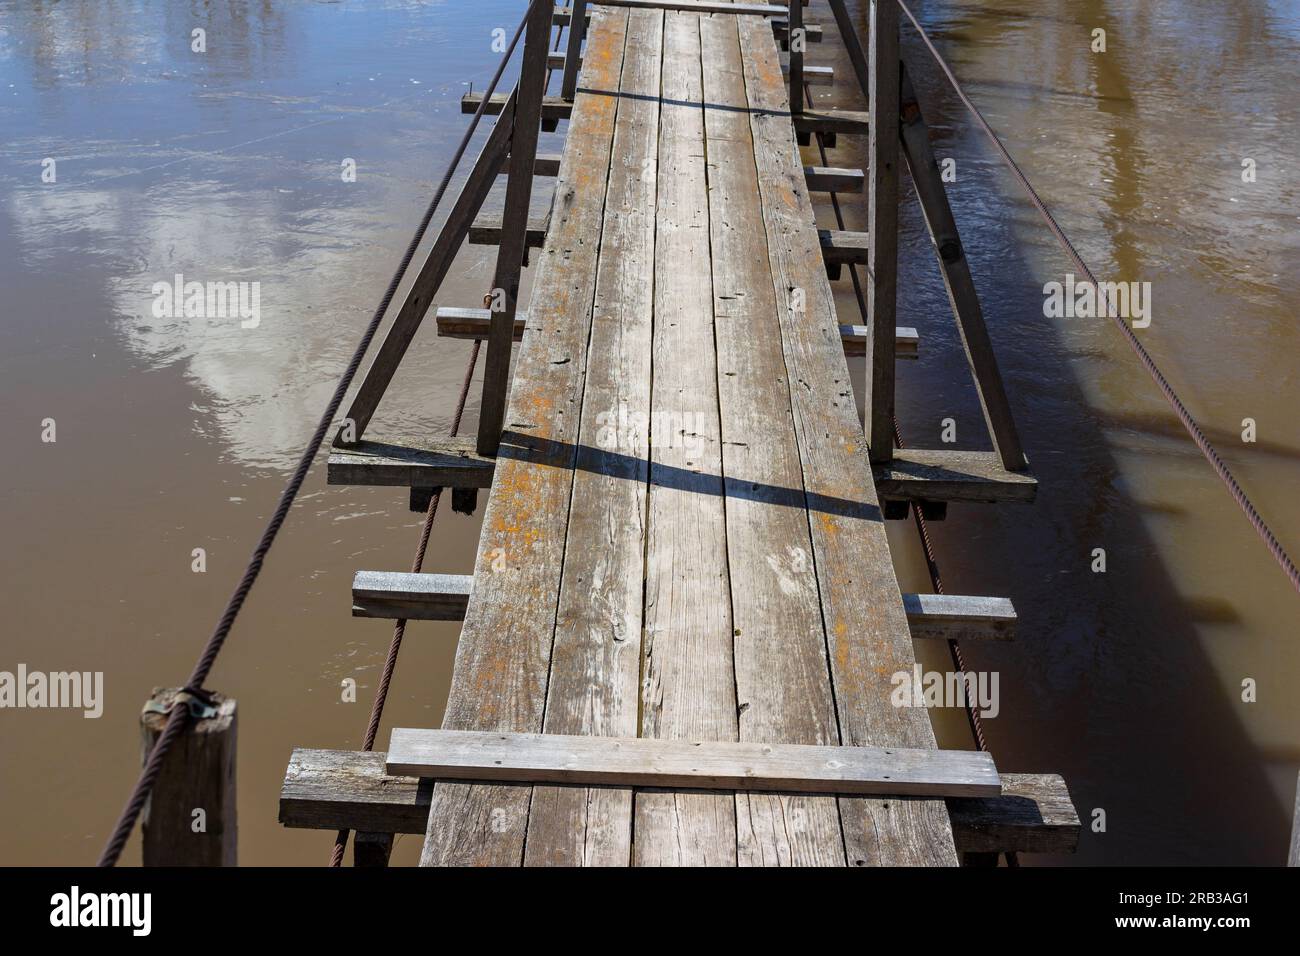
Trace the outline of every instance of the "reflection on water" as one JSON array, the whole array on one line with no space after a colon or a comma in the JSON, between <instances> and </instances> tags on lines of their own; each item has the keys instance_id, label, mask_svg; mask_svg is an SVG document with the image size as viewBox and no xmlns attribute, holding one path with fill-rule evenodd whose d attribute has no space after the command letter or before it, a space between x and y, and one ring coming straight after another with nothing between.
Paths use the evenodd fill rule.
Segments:
<instances>
[{"instance_id":1,"label":"reflection on water","mask_svg":"<svg viewBox=\"0 0 1300 956\"><path fill-rule=\"evenodd\" d=\"M134 775L136 710L152 688L183 677L405 244L464 125L457 98L491 74L491 30L518 22L518 1L175 4L158 0L0 1L0 274L6 306L0 329L0 442L18 451L6 470L0 567L9 597L0 668L105 670L107 706L99 722L27 710L0 718L5 816L40 824L0 830L5 862L84 862L94 855ZM955 506L935 531L950 592L1009 594L1025 621L1017 644L966 651L976 668L1001 670L1002 714L986 725L1000 767L1065 773L1081 811L1107 810L1108 832L1085 835L1079 858L1090 862L1278 862L1298 763L1296 599L1110 328L1094 322L1043 319L1041 287L1069 267L904 27L905 42L938 153L959 161L953 200L1041 491L1034 508ZM1284 540L1300 551L1300 514L1287 493L1300 477L1295 289L1300 183L1295 167L1300 20L1288 2L931 2L912 4L1096 272L1109 279L1152 282L1156 314L1145 340ZM357 746L388 628L346 616L353 570L406 567L418 523L396 490L327 489L315 473L212 680L241 702L241 857L248 863L322 863L329 836L281 830L273 801L291 746ZM910 204L903 215L902 322L921 328L922 360L900 365L900 418L912 444L937 443L941 418L957 417L962 444L983 444L979 413L920 218ZM422 333L374 427L392 436L445 432L469 348ZM456 628L422 622L404 648L387 722L432 725L441 717ZM228 317L155 318L152 285L178 274L197 281L259 282L262 321L250 330ZM447 512L435 531L429 570L469 571L478 524ZM490 258L471 247L454 268L442 301L477 303L490 280ZM905 526L890 527L905 587L920 587L922 573ZM836 64L841 86L828 95L852 104L832 30L808 61ZM832 165L866 165L858 146L842 136ZM939 722L950 746L965 745L961 721ZM361 703L342 703L338 683L356 676ZM40 421L57 419L58 443L39 444ZM41 756L55 746L77 757L54 769ZM1259 703L1239 702L1244 678L1259 681ZM1259 442L1240 443L1242 418L1258 421ZM1094 547L1108 551L1107 574L1089 572ZM1107 53L1088 50L1093 28L1107 30ZM190 571L194 547L207 549L208 573ZM419 840L403 839L396 858L410 862ZM57 182L42 182L43 159L56 160ZM1258 181L1242 182L1242 160L1253 159ZM192 52L195 28L205 30L206 53ZM343 182L344 160L356 160L356 182ZM819 0L809 16L831 21Z\"/></svg>"}]
</instances>

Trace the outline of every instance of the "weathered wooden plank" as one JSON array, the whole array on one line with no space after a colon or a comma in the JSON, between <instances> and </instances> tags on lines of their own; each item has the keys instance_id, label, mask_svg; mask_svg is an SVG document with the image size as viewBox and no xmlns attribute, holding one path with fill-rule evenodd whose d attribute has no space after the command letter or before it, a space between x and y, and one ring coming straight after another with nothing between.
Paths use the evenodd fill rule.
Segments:
<instances>
[{"instance_id":1,"label":"weathered wooden plank","mask_svg":"<svg viewBox=\"0 0 1300 956\"><path fill-rule=\"evenodd\" d=\"M438 307L436 314L437 335L444 337L480 340L486 337L490 321L490 311L485 309L450 307ZM518 311L515 318L514 336L516 340L521 339L526 327L527 313L523 311Z\"/></svg>"},{"instance_id":2,"label":"weathered wooden plank","mask_svg":"<svg viewBox=\"0 0 1300 956\"><path fill-rule=\"evenodd\" d=\"M557 96L546 96L542 98L541 115L543 120L569 119L573 112L574 104ZM484 97L482 92L466 92L461 99L461 114L474 114ZM484 110L485 115L498 115L505 107L508 98L502 94L491 94Z\"/></svg>"},{"instance_id":3,"label":"weathered wooden plank","mask_svg":"<svg viewBox=\"0 0 1300 956\"><path fill-rule=\"evenodd\" d=\"M473 583L472 575L392 572L359 571L355 574L352 588L353 616L391 619L459 621L464 619Z\"/></svg>"},{"instance_id":4,"label":"weathered wooden plank","mask_svg":"<svg viewBox=\"0 0 1300 956\"><path fill-rule=\"evenodd\" d=\"M417 443L394 443L365 440L330 453L327 466L327 483L386 486L487 488L491 486L496 461L476 454L474 439L461 437L421 441Z\"/></svg>"},{"instance_id":5,"label":"weathered wooden plank","mask_svg":"<svg viewBox=\"0 0 1300 956\"><path fill-rule=\"evenodd\" d=\"M889 463L873 467L877 494L882 498L937 501L1030 502L1036 497L1037 480L1028 472L1010 472L1004 469L997 455L989 452L908 448L899 448Z\"/></svg>"},{"instance_id":6,"label":"weathered wooden plank","mask_svg":"<svg viewBox=\"0 0 1300 956\"><path fill-rule=\"evenodd\" d=\"M760 176L760 188L788 377L801 386L792 390L792 410L799 443L841 740L847 746L936 747L928 716L923 710L891 706L892 674L911 670L915 659L854 402L848 370L840 345L832 291L821 260L813 214L788 116L775 45L749 21L740 22L751 126ZM957 859L945 806L937 800L840 798L839 805L849 865L956 865Z\"/></svg>"},{"instance_id":7,"label":"weathered wooden plank","mask_svg":"<svg viewBox=\"0 0 1300 956\"><path fill-rule=\"evenodd\" d=\"M868 101L870 124L868 144L868 232L870 239L865 296L868 321L874 330L866 361L867 437L872 463L889 462L894 449L895 363L890 332L895 326L896 304L899 176L899 97L898 8L895 0L869 0L870 87Z\"/></svg>"},{"instance_id":8,"label":"weathered wooden plank","mask_svg":"<svg viewBox=\"0 0 1300 956\"><path fill-rule=\"evenodd\" d=\"M806 108L792 120L796 132L821 133L867 134L869 130L869 117L866 112L849 110L835 109L822 110Z\"/></svg>"},{"instance_id":9,"label":"weathered wooden plank","mask_svg":"<svg viewBox=\"0 0 1300 956\"><path fill-rule=\"evenodd\" d=\"M413 620L463 620L473 584L472 575L393 572L358 571L353 584L353 616ZM925 594L902 594L902 598L912 639L981 640L1012 640L1017 619L1012 603L1006 598ZM777 575L781 588L791 590L792 580L778 559L769 554L766 561L770 573ZM737 547L730 556L732 573L741 564L757 564ZM802 567L808 554L800 555L797 549L788 562L796 571L811 571L811 567ZM732 511L745 511L743 495L728 505L728 521L732 524ZM784 600L759 594L757 604L765 600L780 604ZM738 615L743 602L732 601ZM746 534L736 517L737 533ZM602 685L592 684L588 692L600 690ZM765 528L765 523L760 520L753 523ZM743 538L735 544L751 543ZM611 627L617 632L617 620ZM749 597L742 600L748 607ZM724 404L724 437L726 425ZM732 544L732 531L727 540Z\"/></svg>"},{"instance_id":10,"label":"weathered wooden plank","mask_svg":"<svg viewBox=\"0 0 1300 956\"><path fill-rule=\"evenodd\" d=\"M490 312L486 309L451 307L438 307L436 314L436 326L438 336L462 339L483 339L486 335L490 319ZM840 325L841 337L846 355L863 355L865 351L865 339L868 333L867 327L860 325ZM916 329L901 326L896 329L896 357L907 359L918 357L919 337ZM516 312L515 338L520 340L526 328L527 312Z\"/></svg>"},{"instance_id":11,"label":"weathered wooden plank","mask_svg":"<svg viewBox=\"0 0 1300 956\"><path fill-rule=\"evenodd\" d=\"M655 208L661 47L664 13L635 10L628 17L629 43L624 57L604 213L579 434L579 450L570 513L543 729L546 733L625 737L637 735L649 445L649 430L620 412L650 406ZM525 851L525 865L628 865L632 854L632 793L629 788L538 787L533 792Z\"/></svg>"},{"instance_id":12,"label":"weathered wooden plank","mask_svg":"<svg viewBox=\"0 0 1300 956\"><path fill-rule=\"evenodd\" d=\"M862 192L865 175L861 169L809 166L804 166L807 188L812 191Z\"/></svg>"},{"instance_id":13,"label":"weathered wooden plank","mask_svg":"<svg viewBox=\"0 0 1300 956\"><path fill-rule=\"evenodd\" d=\"M866 352L866 343L871 330L865 325L839 325L845 356L863 356ZM917 359L919 354L919 334L915 328L899 326L895 331L895 357L902 359Z\"/></svg>"},{"instance_id":14,"label":"weathered wooden plank","mask_svg":"<svg viewBox=\"0 0 1300 956\"><path fill-rule=\"evenodd\" d=\"M869 254L867 233L826 229L819 229L818 233L823 259L827 264L841 265L846 264L867 264Z\"/></svg>"},{"instance_id":15,"label":"weathered wooden plank","mask_svg":"<svg viewBox=\"0 0 1300 956\"><path fill-rule=\"evenodd\" d=\"M974 640L1013 640L1017 618L1013 605L1008 599L995 597L931 594L903 594L902 598L912 639Z\"/></svg>"},{"instance_id":16,"label":"weathered wooden plank","mask_svg":"<svg viewBox=\"0 0 1300 956\"><path fill-rule=\"evenodd\" d=\"M802 479L765 236L736 22L719 18L700 21L704 87L709 184L709 216L725 501L727 561L732 587L736 697L739 709L739 740L834 745L838 740L806 510L802 506ZM767 793L736 795L736 856L741 865L845 865L836 802L830 797Z\"/></svg>"},{"instance_id":17,"label":"weathered wooden plank","mask_svg":"<svg viewBox=\"0 0 1300 956\"><path fill-rule=\"evenodd\" d=\"M591 21L575 115L568 132L555 198L549 241L538 256L530 312L537 323L520 348L504 427L516 449L501 457L485 513L476 564L477 579L458 647L444 723L444 728L534 731L541 729L559 589L592 308L603 202L609 167L618 88L626 36L626 12L597 7ZM445 783L435 787L421 864L516 864L522 862L530 786Z\"/></svg>"},{"instance_id":18,"label":"weathered wooden plank","mask_svg":"<svg viewBox=\"0 0 1300 956\"><path fill-rule=\"evenodd\" d=\"M783 50L788 49L788 18L775 18L770 21L775 39L780 45ZM807 43L821 43L824 38L824 29L820 23L804 21L803 26Z\"/></svg>"},{"instance_id":19,"label":"weathered wooden plank","mask_svg":"<svg viewBox=\"0 0 1300 956\"><path fill-rule=\"evenodd\" d=\"M812 86L834 86L834 68L829 66L812 66L804 65L802 69L802 83ZM785 68L787 73L789 68Z\"/></svg>"},{"instance_id":20,"label":"weathered wooden plank","mask_svg":"<svg viewBox=\"0 0 1300 956\"><path fill-rule=\"evenodd\" d=\"M958 848L963 852L1073 853L1077 848L1080 831L1080 820L1063 778L1054 774L1002 774L1002 795L984 798L950 798L947 803Z\"/></svg>"},{"instance_id":21,"label":"weathered wooden plank","mask_svg":"<svg viewBox=\"0 0 1300 956\"><path fill-rule=\"evenodd\" d=\"M394 728L385 764L387 775L438 779L510 781L563 784L771 791L797 793L916 795L927 796L999 796L1003 788L992 758L985 751L825 746L654 738Z\"/></svg>"},{"instance_id":22,"label":"weathered wooden plank","mask_svg":"<svg viewBox=\"0 0 1300 956\"><path fill-rule=\"evenodd\" d=\"M557 175L561 159L559 154L537 154L534 159L533 170L535 176L553 177ZM506 163L499 173L504 174L509 172L509 156L507 156Z\"/></svg>"},{"instance_id":23,"label":"weathered wooden plank","mask_svg":"<svg viewBox=\"0 0 1300 956\"><path fill-rule=\"evenodd\" d=\"M666 14L659 144L651 419L674 423L671 437L653 444L650 481L643 659L641 733L643 737L734 741L738 733L729 602L711 274L699 17L670 12ZM729 795L641 790L635 795L635 862L639 865L733 865L736 860L735 799ZM744 18L766 31L760 19Z\"/></svg>"},{"instance_id":24,"label":"weathered wooden plank","mask_svg":"<svg viewBox=\"0 0 1300 956\"><path fill-rule=\"evenodd\" d=\"M486 245L499 245L502 234L502 221L500 216L484 215L475 220L471 225L468 234L469 244ZM526 244L530 248L540 248L544 245L547 229L549 224L546 218L534 218L527 223L525 235Z\"/></svg>"},{"instance_id":25,"label":"weathered wooden plank","mask_svg":"<svg viewBox=\"0 0 1300 956\"><path fill-rule=\"evenodd\" d=\"M386 752L294 749L279 800L279 822L286 827L328 830L346 829L387 833L424 834L434 781L411 776L390 776L385 773ZM1050 774L1001 774L1002 797L952 797L945 801L952 818L954 838L958 852L1014 852L1067 853L1075 850L1081 825L1062 777Z\"/></svg>"}]
</instances>

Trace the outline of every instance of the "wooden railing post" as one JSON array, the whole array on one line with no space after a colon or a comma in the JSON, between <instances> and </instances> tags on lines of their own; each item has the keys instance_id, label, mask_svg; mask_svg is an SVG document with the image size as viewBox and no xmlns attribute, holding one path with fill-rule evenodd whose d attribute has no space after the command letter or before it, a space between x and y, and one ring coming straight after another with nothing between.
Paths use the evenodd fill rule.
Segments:
<instances>
[{"instance_id":1,"label":"wooden railing post","mask_svg":"<svg viewBox=\"0 0 1300 956\"><path fill-rule=\"evenodd\" d=\"M788 9L789 85L789 99L792 116L803 113L804 96L803 71L806 36L803 26L802 15L803 0L789 0Z\"/></svg>"},{"instance_id":2,"label":"wooden railing post","mask_svg":"<svg viewBox=\"0 0 1300 956\"><path fill-rule=\"evenodd\" d=\"M142 814L142 863L146 866L235 866L237 861L236 786L236 701L213 694L211 708L198 703L183 731L172 744ZM142 749L146 760L166 723L178 689L156 689L141 715Z\"/></svg>"},{"instance_id":3,"label":"wooden railing post","mask_svg":"<svg viewBox=\"0 0 1300 956\"><path fill-rule=\"evenodd\" d=\"M898 8L896 0L872 0L870 7L869 48L870 52L868 214L869 251L866 300L871 331L866 364L868 414L866 424L871 462L882 463L892 460L895 375L894 349L896 301L900 68L898 38Z\"/></svg>"},{"instance_id":4,"label":"wooden railing post","mask_svg":"<svg viewBox=\"0 0 1300 956\"><path fill-rule=\"evenodd\" d=\"M562 98L571 102L576 94L582 43L586 32L586 14L587 0L571 0L571 13L561 89Z\"/></svg>"},{"instance_id":5,"label":"wooden railing post","mask_svg":"<svg viewBox=\"0 0 1300 956\"><path fill-rule=\"evenodd\" d=\"M529 14L510 142L511 157L499 249L490 301L492 311L476 450L482 455L495 455L498 449L509 389L510 362L520 274L526 251L526 231L545 83L546 66L553 12L551 3L537 1Z\"/></svg>"}]
</instances>

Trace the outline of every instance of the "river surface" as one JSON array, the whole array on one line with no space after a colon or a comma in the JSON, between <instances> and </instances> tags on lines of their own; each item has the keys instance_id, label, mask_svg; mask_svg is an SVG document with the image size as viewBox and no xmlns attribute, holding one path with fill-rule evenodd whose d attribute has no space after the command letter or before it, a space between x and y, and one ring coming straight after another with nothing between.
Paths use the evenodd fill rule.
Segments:
<instances>
[{"instance_id":1,"label":"river surface","mask_svg":"<svg viewBox=\"0 0 1300 956\"><path fill-rule=\"evenodd\" d=\"M513 30L522 2L192 2L0 0L0 582L0 669L103 671L105 704L98 720L70 710L0 710L0 864L93 862L138 772L138 710L153 689L185 680L465 126L457 100L491 76L493 29ZM1000 714L984 726L1002 770L1063 773L1087 826L1077 863L1283 863L1300 757L1300 601L1113 328L1103 320L1045 317L1043 286L1073 270L906 25L903 44L939 158L956 160L950 193L1040 492L1035 506L956 505L932 531L949 592L1009 595L1023 620L1016 643L965 648L971 667L999 673ZM1300 552L1300 294L1300 4L1259 0L1014 0L917 3L916 13L1098 276L1150 284L1151 324L1139 334L1291 552ZM400 490L326 487L319 459L208 685L239 699L240 860L247 864L324 864L333 835L279 827L275 800L292 747L359 748L392 627L348 616L355 569L407 569L420 527ZM899 366L900 425L909 444L937 445L951 417L960 447L988 447L977 401L913 194L904 187L899 322L920 329L921 359ZM470 344L435 337L427 323L376 418L375 435L443 434L449 426ZM437 726L446 696L457 626L418 622L409 629L379 740L394 726ZM189 280L260 283L259 321L155 315L154 283ZM425 569L470 571L480 520L441 510ZM472 246L460 256L437 301L473 306L490 284L492 257ZM836 65L839 86L817 99L857 107L825 3L814 0L808 18L828 23L827 42L810 48L808 63ZM903 588L923 589L925 575L910 522L889 527ZM970 746L964 722L951 713L935 720L944 746ZM842 136L829 164L866 167L863 148ZM858 321L848 279L838 283L842 321ZM394 862L414 862L420 839L400 837ZM866 221L857 197L846 203L850 229ZM345 679L357 680L357 701L342 700ZM1106 30L1106 52L1093 52L1095 28Z\"/></svg>"}]
</instances>

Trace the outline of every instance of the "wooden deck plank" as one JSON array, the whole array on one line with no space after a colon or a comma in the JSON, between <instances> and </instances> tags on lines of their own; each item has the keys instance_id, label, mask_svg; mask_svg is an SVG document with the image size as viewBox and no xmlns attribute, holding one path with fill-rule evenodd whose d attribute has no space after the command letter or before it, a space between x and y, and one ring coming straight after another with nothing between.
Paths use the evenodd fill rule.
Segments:
<instances>
[{"instance_id":1,"label":"wooden deck plank","mask_svg":"<svg viewBox=\"0 0 1300 956\"><path fill-rule=\"evenodd\" d=\"M431 780L408 776L390 776L385 772L386 752L320 750L301 748L292 753L279 799L279 822L286 827L331 830L345 829L397 834L424 834L434 785ZM1062 777L1052 774L1000 774L1003 792L1000 797L955 797L944 800L951 814L956 847L959 852L1004 852L1071 853L1076 849L1080 831L1079 817Z\"/></svg>"},{"instance_id":2,"label":"wooden deck plank","mask_svg":"<svg viewBox=\"0 0 1300 956\"><path fill-rule=\"evenodd\" d=\"M628 44L624 59L599 258L570 517L543 730L547 734L636 736L642 619L649 431L619 411L646 409L650 401L656 171L663 12L637 10L629 14L628 32L637 42ZM525 853L526 865L627 865L631 860L632 796L630 788L536 787L533 794Z\"/></svg>"},{"instance_id":3,"label":"wooden deck plank","mask_svg":"<svg viewBox=\"0 0 1300 956\"><path fill-rule=\"evenodd\" d=\"M741 741L837 745L838 738L807 515L803 507L803 484L766 243L736 20L710 17L701 21L706 109L710 228L727 539L734 633L735 679ZM737 794L737 852L740 865L845 865L836 803L830 796Z\"/></svg>"},{"instance_id":4,"label":"wooden deck plank","mask_svg":"<svg viewBox=\"0 0 1300 956\"><path fill-rule=\"evenodd\" d=\"M535 732L541 728L559 589L595 283L602 203L590 197L604 197L618 98L607 94L617 90L624 56L627 12L597 7L583 64L583 80L556 185L550 241L538 256L530 312L538 323L521 345L504 423L506 434L485 514L476 567L477 579L456 655L444 728ZM518 864L522 860L531 786L446 782L435 786L421 864Z\"/></svg>"},{"instance_id":5,"label":"wooden deck plank","mask_svg":"<svg viewBox=\"0 0 1300 956\"><path fill-rule=\"evenodd\" d=\"M721 472L704 140L704 119L699 16L669 12L665 20L658 181L651 420L673 424L651 449L642 693L641 736L701 740L736 740L737 725ZM728 794L640 790L635 796L635 862L639 865L733 865L736 859L735 800Z\"/></svg>"},{"instance_id":6,"label":"wooden deck plank","mask_svg":"<svg viewBox=\"0 0 1300 956\"><path fill-rule=\"evenodd\" d=\"M739 24L756 157L761 171L760 186L788 377L802 386L792 390L792 404L799 441L842 745L935 748L934 734L925 710L891 706L892 674L911 671L915 658L873 484L864 436L857 417L847 367L840 344L832 292L820 258L814 217L790 123L777 52L766 30L744 20ZM839 799L849 865L956 865L957 858L946 808L940 800L856 798Z\"/></svg>"},{"instance_id":7,"label":"wooden deck plank","mask_svg":"<svg viewBox=\"0 0 1300 956\"><path fill-rule=\"evenodd\" d=\"M1002 794L1001 781L989 753L981 751L893 748L869 748L632 737L394 728L384 766L388 775L444 779L520 781L620 787L635 785L716 790L738 789L806 794L858 793L899 795L918 794L951 797L996 797Z\"/></svg>"}]
</instances>

